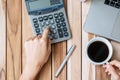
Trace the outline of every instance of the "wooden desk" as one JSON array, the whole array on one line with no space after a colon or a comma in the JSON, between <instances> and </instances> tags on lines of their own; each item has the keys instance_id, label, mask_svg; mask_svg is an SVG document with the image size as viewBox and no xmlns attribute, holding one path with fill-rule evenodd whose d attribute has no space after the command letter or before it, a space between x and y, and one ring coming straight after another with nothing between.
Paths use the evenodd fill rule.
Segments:
<instances>
[{"instance_id":1,"label":"wooden desk","mask_svg":"<svg viewBox=\"0 0 120 80\"><path fill-rule=\"evenodd\" d=\"M96 75L96 79L95 80L111 80L110 77L105 74L104 71L101 67L102 66L96 66L96 67L88 62L85 56L84 48L89 39L93 38L94 36L95 35L85 33L82 27L84 23L89 9L90 4L90 0L86 3L80 3L80 0L65 0L66 11L67 11L69 21L72 34L72 39L60 43L54 44L52 46L52 53L47 64L43 67L36 80L94 80L94 78ZM30 22L26 9L24 0L0 0L0 26L0 80L18 80L21 74L25 64L25 58L24 43L29 37L33 36L33 34L31 28ZM70 48L72 44L76 44L77 47L70 58L59 77L57 78L54 77L57 70L64 58L68 49ZM112 45L113 43L115 58L118 59L120 54L118 54L120 46L118 43L111 41Z\"/></svg>"}]
</instances>

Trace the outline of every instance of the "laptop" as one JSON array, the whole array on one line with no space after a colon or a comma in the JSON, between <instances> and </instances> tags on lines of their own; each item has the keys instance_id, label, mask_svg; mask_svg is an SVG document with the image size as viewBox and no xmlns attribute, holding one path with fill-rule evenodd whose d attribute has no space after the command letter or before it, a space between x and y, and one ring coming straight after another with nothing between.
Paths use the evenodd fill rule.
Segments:
<instances>
[{"instance_id":1,"label":"laptop","mask_svg":"<svg viewBox=\"0 0 120 80\"><path fill-rule=\"evenodd\" d=\"M120 0L92 0L92 3L90 8L89 13L86 20L84 27L84 30L87 32L91 33L104 37L108 38L112 40L114 40L118 42L120 42Z\"/></svg>"}]
</instances>

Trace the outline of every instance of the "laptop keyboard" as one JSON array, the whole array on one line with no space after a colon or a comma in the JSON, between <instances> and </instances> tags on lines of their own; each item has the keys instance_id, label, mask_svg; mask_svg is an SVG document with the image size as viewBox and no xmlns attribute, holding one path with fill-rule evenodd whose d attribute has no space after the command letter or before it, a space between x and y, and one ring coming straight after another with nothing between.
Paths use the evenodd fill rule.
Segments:
<instances>
[{"instance_id":1,"label":"laptop keyboard","mask_svg":"<svg viewBox=\"0 0 120 80\"><path fill-rule=\"evenodd\" d=\"M116 8L120 9L120 0L105 0L105 4L108 5L109 5Z\"/></svg>"}]
</instances>

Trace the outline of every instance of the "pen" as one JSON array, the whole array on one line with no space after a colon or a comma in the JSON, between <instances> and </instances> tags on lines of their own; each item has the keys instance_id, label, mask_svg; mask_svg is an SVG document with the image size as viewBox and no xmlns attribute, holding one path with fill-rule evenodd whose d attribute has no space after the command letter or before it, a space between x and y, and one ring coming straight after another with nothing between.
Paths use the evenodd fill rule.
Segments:
<instances>
[{"instance_id":1,"label":"pen","mask_svg":"<svg viewBox=\"0 0 120 80\"><path fill-rule=\"evenodd\" d=\"M71 55L76 46L74 45L72 45L72 46L67 53L67 54L62 63L58 69L55 75L55 77L57 77L63 68L67 61Z\"/></svg>"},{"instance_id":2,"label":"pen","mask_svg":"<svg viewBox=\"0 0 120 80\"><path fill-rule=\"evenodd\" d=\"M81 2L85 2L87 0L80 0Z\"/></svg>"}]
</instances>

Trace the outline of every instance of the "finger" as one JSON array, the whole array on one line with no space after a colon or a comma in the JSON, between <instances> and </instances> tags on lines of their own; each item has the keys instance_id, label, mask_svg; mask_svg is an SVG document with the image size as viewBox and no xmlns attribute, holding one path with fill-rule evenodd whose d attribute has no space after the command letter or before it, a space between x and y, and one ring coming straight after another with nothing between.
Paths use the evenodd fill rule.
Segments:
<instances>
[{"instance_id":1,"label":"finger","mask_svg":"<svg viewBox=\"0 0 120 80\"><path fill-rule=\"evenodd\" d=\"M26 40L27 41L33 40L32 39L33 37L31 37Z\"/></svg>"},{"instance_id":2,"label":"finger","mask_svg":"<svg viewBox=\"0 0 120 80\"><path fill-rule=\"evenodd\" d=\"M106 68L106 65L101 66L104 68Z\"/></svg>"},{"instance_id":3,"label":"finger","mask_svg":"<svg viewBox=\"0 0 120 80\"><path fill-rule=\"evenodd\" d=\"M118 73L119 75L120 77L120 73Z\"/></svg>"},{"instance_id":4,"label":"finger","mask_svg":"<svg viewBox=\"0 0 120 80\"><path fill-rule=\"evenodd\" d=\"M38 35L38 39L41 39L42 36L40 35Z\"/></svg>"},{"instance_id":5,"label":"finger","mask_svg":"<svg viewBox=\"0 0 120 80\"><path fill-rule=\"evenodd\" d=\"M36 36L32 38L32 40L37 39L37 36Z\"/></svg>"},{"instance_id":6,"label":"finger","mask_svg":"<svg viewBox=\"0 0 120 80\"><path fill-rule=\"evenodd\" d=\"M48 39L48 46L49 44L48 48L51 52L51 41L52 40Z\"/></svg>"},{"instance_id":7,"label":"finger","mask_svg":"<svg viewBox=\"0 0 120 80\"><path fill-rule=\"evenodd\" d=\"M110 65L108 69L109 71L108 72L116 79L120 78L119 77L119 76L114 68Z\"/></svg>"},{"instance_id":8,"label":"finger","mask_svg":"<svg viewBox=\"0 0 120 80\"><path fill-rule=\"evenodd\" d=\"M108 75L111 75L110 71L109 73L108 71Z\"/></svg>"},{"instance_id":9,"label":"finger","mask_svg":"<svg viewBox=\"0 0 120 80\"><path fill-rule=\"evenodd\" d=\"M35 42L39 40L37 36L36 36L33 41Z\"/></svg>"},{"instance_id":10,"label":"finger","mask_svg":"<svg viewBox=\"0 0 120 80\"><path fill-rule=\"evenodd\" d=\"M120 69L120 62L116 60L114 60L110 62L110 64L115 66Z\"/></svg>"},{"instance_id":11,"label":"finger","mask_svg":"<svg viewBox=\"0 0 120 80\"><path fill-rule=\"evenodd\" d=\"M42 39L47 40L48 38L49 31L49 27L47 27L44 31L42 37Z\"/></svg>"},{"instance_id":12,"label":"finger","mask_svg":"<svg viewBox=\"0 0 120 80\"><path fill-rule=\"evenodd\" d=\"M51 40L49 39L48 38L48 43L51 44Z\"/></svg>"},{"instance_id":13,"label":"finger","mask_svg":"<svg viewBox=\"0 0 120 80\"><path fill-rule=\"evenodd\" d=\"M106 68L105 72L107 73L108 71Z\"/></svg>"}]
</instances>

